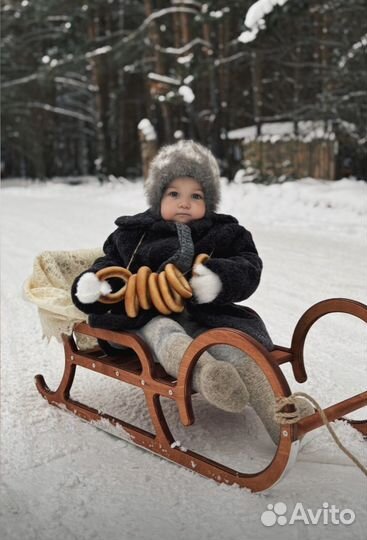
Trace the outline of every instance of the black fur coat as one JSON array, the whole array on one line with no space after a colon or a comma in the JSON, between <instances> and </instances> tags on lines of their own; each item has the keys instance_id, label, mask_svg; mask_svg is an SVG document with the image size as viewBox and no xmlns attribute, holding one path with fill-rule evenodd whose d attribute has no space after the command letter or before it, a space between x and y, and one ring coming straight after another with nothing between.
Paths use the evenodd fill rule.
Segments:
<instances>
[{"instance_id":1,"label":"black fur coat","mask_svg":"<svg viewBox=\"0 0 367 540\"><path fill-rule=\"evenodd\" d=\"M195 248L195 256L200 253L212 254L210 260L204 264L218 275L222 283L222 289L214 301L204 304L197 304L194 298L186 302L186 308L189 315L200 324L209 328L228 327L244 331L260 342L268 349L272 349L273 345L265 326L260 317L250 308L233 304L242 301L249 297L259 285L262 268L262 263L250 234L233 216L213 213L211 215L189 223ZM155 271L178 250L179 245L175 223L155 216L150 209L137 215L120 217L115 222L118 227L107 239L103 247L106 256L97 259L88 271L96 272L102 268L115 265L127 267L134 251L144 233L144 238L135 255L129 269L134 274L141 266L146 265ZM72 298L75 305L83 312L89 314L89 322L91 326L114 330L129 330L141 327L158 314L155 309L140 312L136 318L129 318L126 314L123 302L115 304L104 304L97 302L90 304L81 303L75 295L78 276L72 285ZM114 291L121 287L121 281L110 280Z\"/></svg>"}]
</instances>

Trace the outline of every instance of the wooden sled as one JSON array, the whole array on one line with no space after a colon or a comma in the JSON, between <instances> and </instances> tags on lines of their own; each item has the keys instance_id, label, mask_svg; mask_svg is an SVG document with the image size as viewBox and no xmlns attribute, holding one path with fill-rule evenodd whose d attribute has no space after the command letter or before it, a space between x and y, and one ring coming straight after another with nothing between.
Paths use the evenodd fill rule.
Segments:
<instances>
[{"instance_id":1,"label":"wooden sled","mask_svg":"<svg viewBox=\"0 0 367 540\"><path fill-rule=\"evenodd\" d=\"M367 322L367 305L347 299L329 299L316 304L304 313L295 328L290 348L277 346L270 353L255 340L241 331L225 328L212 329L202 334L193 341L186 351L180 369L177 381L168 375L159 364L154 363L150 350L141 338L127 332L116 332L91 327L85 323L79 323L74 327L74 331L118 344L129 348L117 356L108 356L99 348L83 351L78 350L74 337L63 335L65 354L65 371L57 391L50 391L42 375L35 376L37 389L50 404L63 407L87 421L107 420L113 426L120 426L133 443L211 479L229 484L236 484L256 492L268 489L280 480L295 461L300 441L305 434L323 425L319 412L303 418L294 424L281 424L280 429L281 437L275 454L268 466L259 472L248 474L239 472L192 451L177 447L162 410L160 396L176 401L181 423L188 427L195 421L192 405L191 377L194 367L201 354L212 345L225 344L236 347L250 355L267 376L276 397L287 397L291 395L291 390L279 366L290 361L296 381L303 382L307 379L303 356L305 339L310 328L320 317L333 312L347 313ZM110 415L102 413L84 404L70 399L70 393L77 365L141 388L144 392L155 433L151 433ZM324 410L329 421L334 421L355 410L367 405L367 390L329 407ZM346 420L367 437L367 420ZM293 406L287 405L286 411L291 412Z\"/></svg>"}]
</instances>

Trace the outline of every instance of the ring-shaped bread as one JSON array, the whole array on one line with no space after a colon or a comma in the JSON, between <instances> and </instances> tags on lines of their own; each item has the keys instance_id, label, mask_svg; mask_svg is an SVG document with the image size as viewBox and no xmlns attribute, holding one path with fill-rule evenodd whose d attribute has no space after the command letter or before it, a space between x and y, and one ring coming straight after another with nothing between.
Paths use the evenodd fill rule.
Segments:
<instances>
[{"instance_id":1,"label":"ring-shaped bread","mask_svg":"<svg viewBox=\"0 0 367 540\"><path fill-rule=\"evenodd\" d=\"M138 316L139 310L139 303L136 292L136 282L137 274L133 274L135 275L131 275L128 281L125 296L125 308L126 312L129 317L134 318Z\"/></svg>"},{"instance_id":2,"label":"ring-shaped bread","mask_svg":"<svg viewBox=\"0 0 367 540\"><path fill-rule=\"evenodd\" d=\"M171 314L171 310L167 306L162 298L158 283L158 274L154 272L149 275L148 281L150 297L153 304L159 312L165 315Z\"/></svg>"},{"instance_id":3,"label":"ring-shaped bread","mask_svg":"<svg viewBox=\"0 0 367 540\"><path fill-rule=\"evenodd\" d=\"M192 270L192 274L195 275L195 266L201 264L205 264L210 258L210 256L204 253L202 253L197 255L194 261Z\"/></svg>"},{"instance_id":4,"label":"ring-shaped bread","mask_svg":"<svg viewBox=\"0 0 367 540\"><path fill-rule=\"evenodd\" d=\"M125 283L125 285L117 291L110 293L107 295L101 295L98 301L105 304L111 304L116 303L124 299L126 291L127 285L126 285L131 275L132 275L130 271L123 267L117 266L111 266L102 269L96 272L96 275L100 281L102 281L111 278L118 278L122 279Z\"/></svg>"},{"instance_id":5,"label":"ring-shaped bread","mask_svg":"<svg viewBox=\"0 0 367 540\"><path fill-rule=\"evenodd\" d=\"M148 266L143 266L139 268L137 273L136 292L140 306L142 309L146 310L151 309L152 305L149 292L148 282L149 276L152 272Z\"/></svg>"},{"instance_id":6,"label":"ring-shaped bread","mask_svg":"<svg viewBox=\"0 0 367 540\"><path fill-rule=\"evenodd\" d=\"M165 303L170 310L176 313L179 313L183 311L184 307L181 297L177 293L174 295L173 293L176 291L171 291L166 275L165 271L159 273L158 278L158 284L160 292ZM176 300L180 297L181 301Z\"/></svg>"},{"instance_id":7,"label":"ring-shaped bread","mask_svg":"<svg viewBox=\"0 0 367 540\"><path fill-rule=\"evenodd\" d=\"M165 273L168 281L170 285L176 292L180 294L181 297L188 299L192 297L192 290L190 285L182 273L171 263L170 263L165 266Z\"/></svg>"}]
</instances>

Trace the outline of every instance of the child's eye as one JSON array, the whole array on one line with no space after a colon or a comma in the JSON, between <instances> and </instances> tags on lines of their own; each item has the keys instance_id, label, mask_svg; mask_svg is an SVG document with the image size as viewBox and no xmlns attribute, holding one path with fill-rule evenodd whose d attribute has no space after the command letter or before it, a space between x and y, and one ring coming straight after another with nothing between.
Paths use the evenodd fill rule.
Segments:
<instances>
[{"instance_id":1,"label":"child's eye","mask_svg":"<svg viewBox=\"0 0 367 540\"><path fill-rule=\"evenodd\" d=\"M199 200L203 199L202 195L198 193L196 193L192 195L193 199Z\"/></svg>"},{"instance_id":2,"label":"child's eye","mask_svg":"<svg viewBox=\"0 0 367 540\"><path fill-rule=\"evenodd\" d=\"M168 193L168 196L171 197L176 198L178 196L178 192L176 191L172 191Z\"/></svg>"}]
</instances>

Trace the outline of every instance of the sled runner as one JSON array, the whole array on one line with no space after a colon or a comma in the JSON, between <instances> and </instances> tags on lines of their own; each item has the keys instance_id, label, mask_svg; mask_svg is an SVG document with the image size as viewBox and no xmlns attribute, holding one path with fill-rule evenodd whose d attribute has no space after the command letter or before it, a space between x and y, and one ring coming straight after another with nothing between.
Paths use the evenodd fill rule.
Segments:
<instances>
[{"instance_id":1,"label":"sled runner","mask_svg":"<svg viewBox=\"0 0 367 540\"><path fill-rule=\"evenodd\" d=\"M290 348L277 346L270 352L255 340L241 331L227 328L220 328L209 330L194 339L184 355L177 380L169 376L160 365L154 362L149 348L139 336L126 332L117 332L91 327L85 323L77 323L71 335L63 334L65 354L65 369L59 388L53 392L49 389L42 375L36 375L36 386L40 393L50 404L65 408L88 422L106 420L113 426L119 426L133 443L209 478L229 484L236 484L254 491L263 491L277 483L295 462L300 442L305 434L324 424L318 411L291 424L285 423L280 425L280 439L277 450L270 464L260 472L250 474L234 470L188 449L181 448L175 441L165 417L160 401L161 396L175 401L182 424L189 427L195 421L192 405L191 376L195 365L202 353L213 345L224 344L236 347L251 356L267 377L276 397L287 397L291 395L290 387L280 368L282 364L290 362L296 382L305 382L307 378L303 355L305 339L311 327L318 319L327 314L337 312L349 314L367 322L367 305L347 299L329 299L316 304L306 311L297 324L294 331ZM155 433L149 432L70 398L70 393L77 365L143 389ZM324 412L330 422L367 405L367 390L326 408ZM117 356L109 356L99 348L80 351L73 336L75 332L117 344L127 348ZM356 420L344 419L367 437L367 420ZM292 412L293 405L285 405L285 411Z\"/></svg>"}]
</instances>

